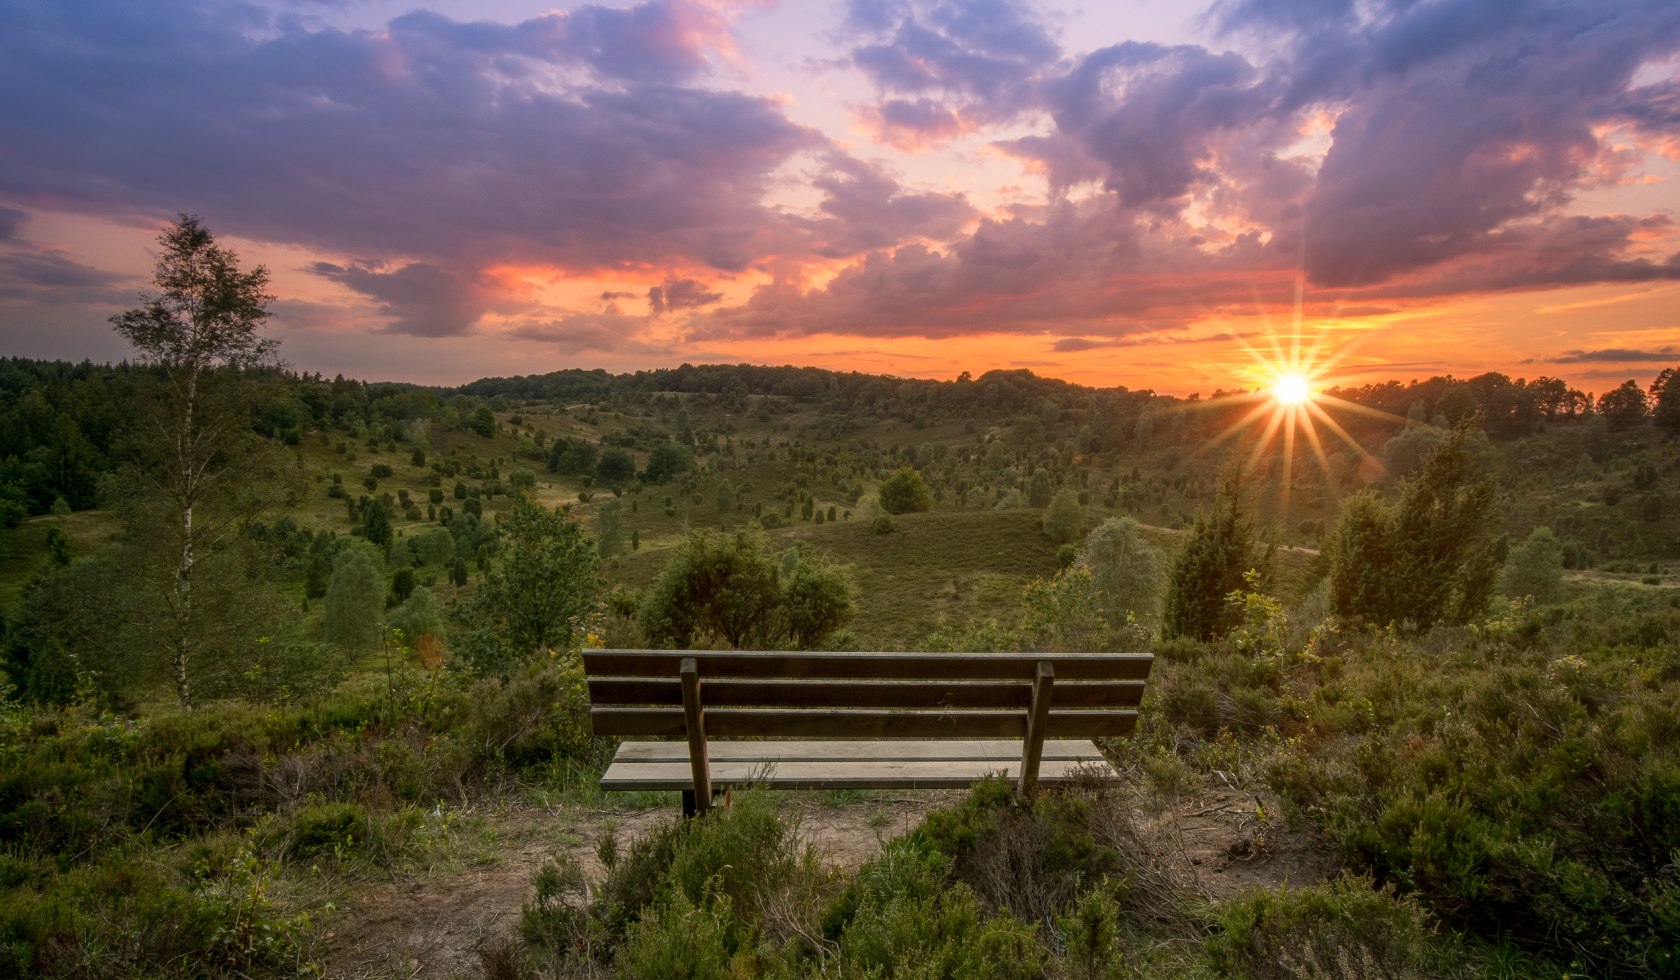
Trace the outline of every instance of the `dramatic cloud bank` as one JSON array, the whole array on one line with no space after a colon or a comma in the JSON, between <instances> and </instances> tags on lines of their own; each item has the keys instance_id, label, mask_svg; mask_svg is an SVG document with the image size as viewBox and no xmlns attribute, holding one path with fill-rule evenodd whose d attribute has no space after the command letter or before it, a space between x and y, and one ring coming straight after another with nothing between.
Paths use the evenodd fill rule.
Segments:
<instances>
[{"instance_id":1,"label":"dramatic cloud bank","mask_svg":"<svg viewBox=\"0 0 1680 980\"><path fill-rule=\"evenodd\" d=\"M786 57L743 39L784 11L701 0L651 0L623 8L584 4L508 22L460 21L422 8L376 24L329 5L12 0L0 19L0 332L29 330L39 308L84 304L91 315L130 294L144 267L117 271L36 231L68 218L152 227L178 210L202 214L219 233L312 255L293 270L321 287L310 320L341 303L349 319L425 343L469 336L543 345L558 355L682 356L696 343L750 357L754 346L838 334L881 344L963 336L1031 339L1045 355L1067 355L1233 337L1236 319L1290 308L1301 289L1314 310L1347 318L1387 316L1492 295L1573 287L1662 288L1680 278L1680 200L1668 178L1680 161L1680 6L1666 0L1599 3L1220 0L1173 44L1070 30L1071 15L1009 0L851 0L819 35L790 36ZM1672 347L1629 335L1532 351L1557 363L1661 361ZM852 128L827 124L812 94L832 90Z\"/></svg>"}]
</instances>

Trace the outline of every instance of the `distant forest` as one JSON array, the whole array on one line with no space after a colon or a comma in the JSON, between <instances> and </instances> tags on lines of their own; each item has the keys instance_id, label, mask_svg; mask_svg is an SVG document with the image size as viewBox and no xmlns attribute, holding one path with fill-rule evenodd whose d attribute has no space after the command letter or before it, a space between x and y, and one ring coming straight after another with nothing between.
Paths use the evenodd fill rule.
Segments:
<instances>
[{"instance_id":1,"label":"distant forest","mask_svg":"<svg viewBox=\"0 0 1680 980\"><path fill-rule=\"evenodd\" d=\"M1246 392L1217 390L1209 398L1163 395L1147 389L1091 388L1018 370L998 370L945 382L809 368L686 364L676 368L613 375L601 370L569 369L542 375L483 379L455 388L368 382L272 370L256 374L274 396L255 401L250 426L259 433L296 445L309 430L379 425L395 428L420 420L448 429L495 431L495 414L525 403L596 404L611 408L647 406L666 395L698 396L711 409L771 416L779 410L816 410L824 419L819 437L843 440L851 429L888 418L916 427L959 420L1011 426L1014 441L1030 446L1046 428L1068 432L1075 452L1099 464L1103 455L1144 447L1197 445L1237 424L1250 407L1232 399ZM0 527L58 508L77 511L100 506L103 479L117 469L126 410L151 376L143 367L6 358L0 361ZM1494 371L1463 380L1451 376L1330 389L1322 394L1387 415L1330 411L1365 446L1394 434L1411 421L1453 425L1475 419L1493 439L1533 435L1552 423L1571 421L1610 432L1654 424L1670 435L1680 435L1680 371L1668 367L1646 386L1633 379L1595 398L1555 378L1515 379ZM558 446L545 453L552 465Z\"/></svg>"}]
</instances>

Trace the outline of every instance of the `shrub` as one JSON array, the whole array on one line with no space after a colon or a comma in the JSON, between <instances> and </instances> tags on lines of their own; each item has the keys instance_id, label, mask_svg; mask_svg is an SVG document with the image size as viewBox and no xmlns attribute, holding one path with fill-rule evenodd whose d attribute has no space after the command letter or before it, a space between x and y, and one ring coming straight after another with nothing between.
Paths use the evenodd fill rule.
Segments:
<instances>
[{"instance_id":1,"label":"shrub","mask_svg":"<svg viewBox=\"0 0 1680 980\"><path fill-rule=\"evenodd\" d=\"M879 498L882 509L890 515L931 510L933 502L931 490L920 473L908 465L896 470L879 488Z\"/></svg>"}]
</instances>

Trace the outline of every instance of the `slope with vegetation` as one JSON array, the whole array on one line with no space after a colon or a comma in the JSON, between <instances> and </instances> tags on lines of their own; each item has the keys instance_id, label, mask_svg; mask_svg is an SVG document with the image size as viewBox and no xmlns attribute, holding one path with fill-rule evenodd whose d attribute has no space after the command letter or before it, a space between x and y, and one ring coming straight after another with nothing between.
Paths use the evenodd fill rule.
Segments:
<instances>
[{"instance_id":1,"label":"slope with vegetation","mask_svg":"<svg viewBox=\"0 0 1680 980\"><path fill-rule=\"evenodd\" d=\"M487 846L482 804L541 793L583 800L611 746L590 737L576 649L584 643L953 650L1156 649L1159 659L1137 739L1108 747L1129 788L1023 800L987 784L847 877L817 869L763 796L639 841L596 883L559 864L539 875L516 940L487 955L486 970L564 975L968 975L1241 975L1246 976L1673 975L1680 949L1680 603L1675 372L1591 398L1552 379L1441 378L1338 392L1376 412L1345 419L1353 445L1285 463L1230 426L1250 409L1241 395L1180 399L1001 372L937 383L783 367L701 366L617 376L576 370L441 389L296 375L270 364L260 336L262 280L186 218L167 235L155 296L117 323L145 358L120 367L0 361L0 667L0 973L43 976L244 975L314 971L337 904L367 881L472 861ZM1150 832L1211 784L1252 799L1252 834L1229 859L1263 860L1284 830L1314 838L1346 875L1209 903ZM173 257L244 285L224 322L181 300L201 279L173 276ZM203 490L176 485L157 437L201 428ZM190 355L175 342L221 324L224 343Z\"/></svg>"}]
</instances>

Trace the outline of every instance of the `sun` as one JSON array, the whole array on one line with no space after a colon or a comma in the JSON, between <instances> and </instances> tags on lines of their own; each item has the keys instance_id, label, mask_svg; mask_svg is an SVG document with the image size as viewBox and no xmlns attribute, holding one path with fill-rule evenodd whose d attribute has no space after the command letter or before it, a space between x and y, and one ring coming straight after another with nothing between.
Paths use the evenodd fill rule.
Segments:
<instances>
[{"instance_id":1,"label":"sun","mask_svg":"<svg viewBox=\"0 0 1680 980\"><path fill-rule=\"evenodd\" d=\"M1313 395L1311 385L1304 375L1297 373L1286 373L1277 378L1272 388L1273 399L1282 406L1297 406L1311 399Z\"/></svg>"}]
</instances>

